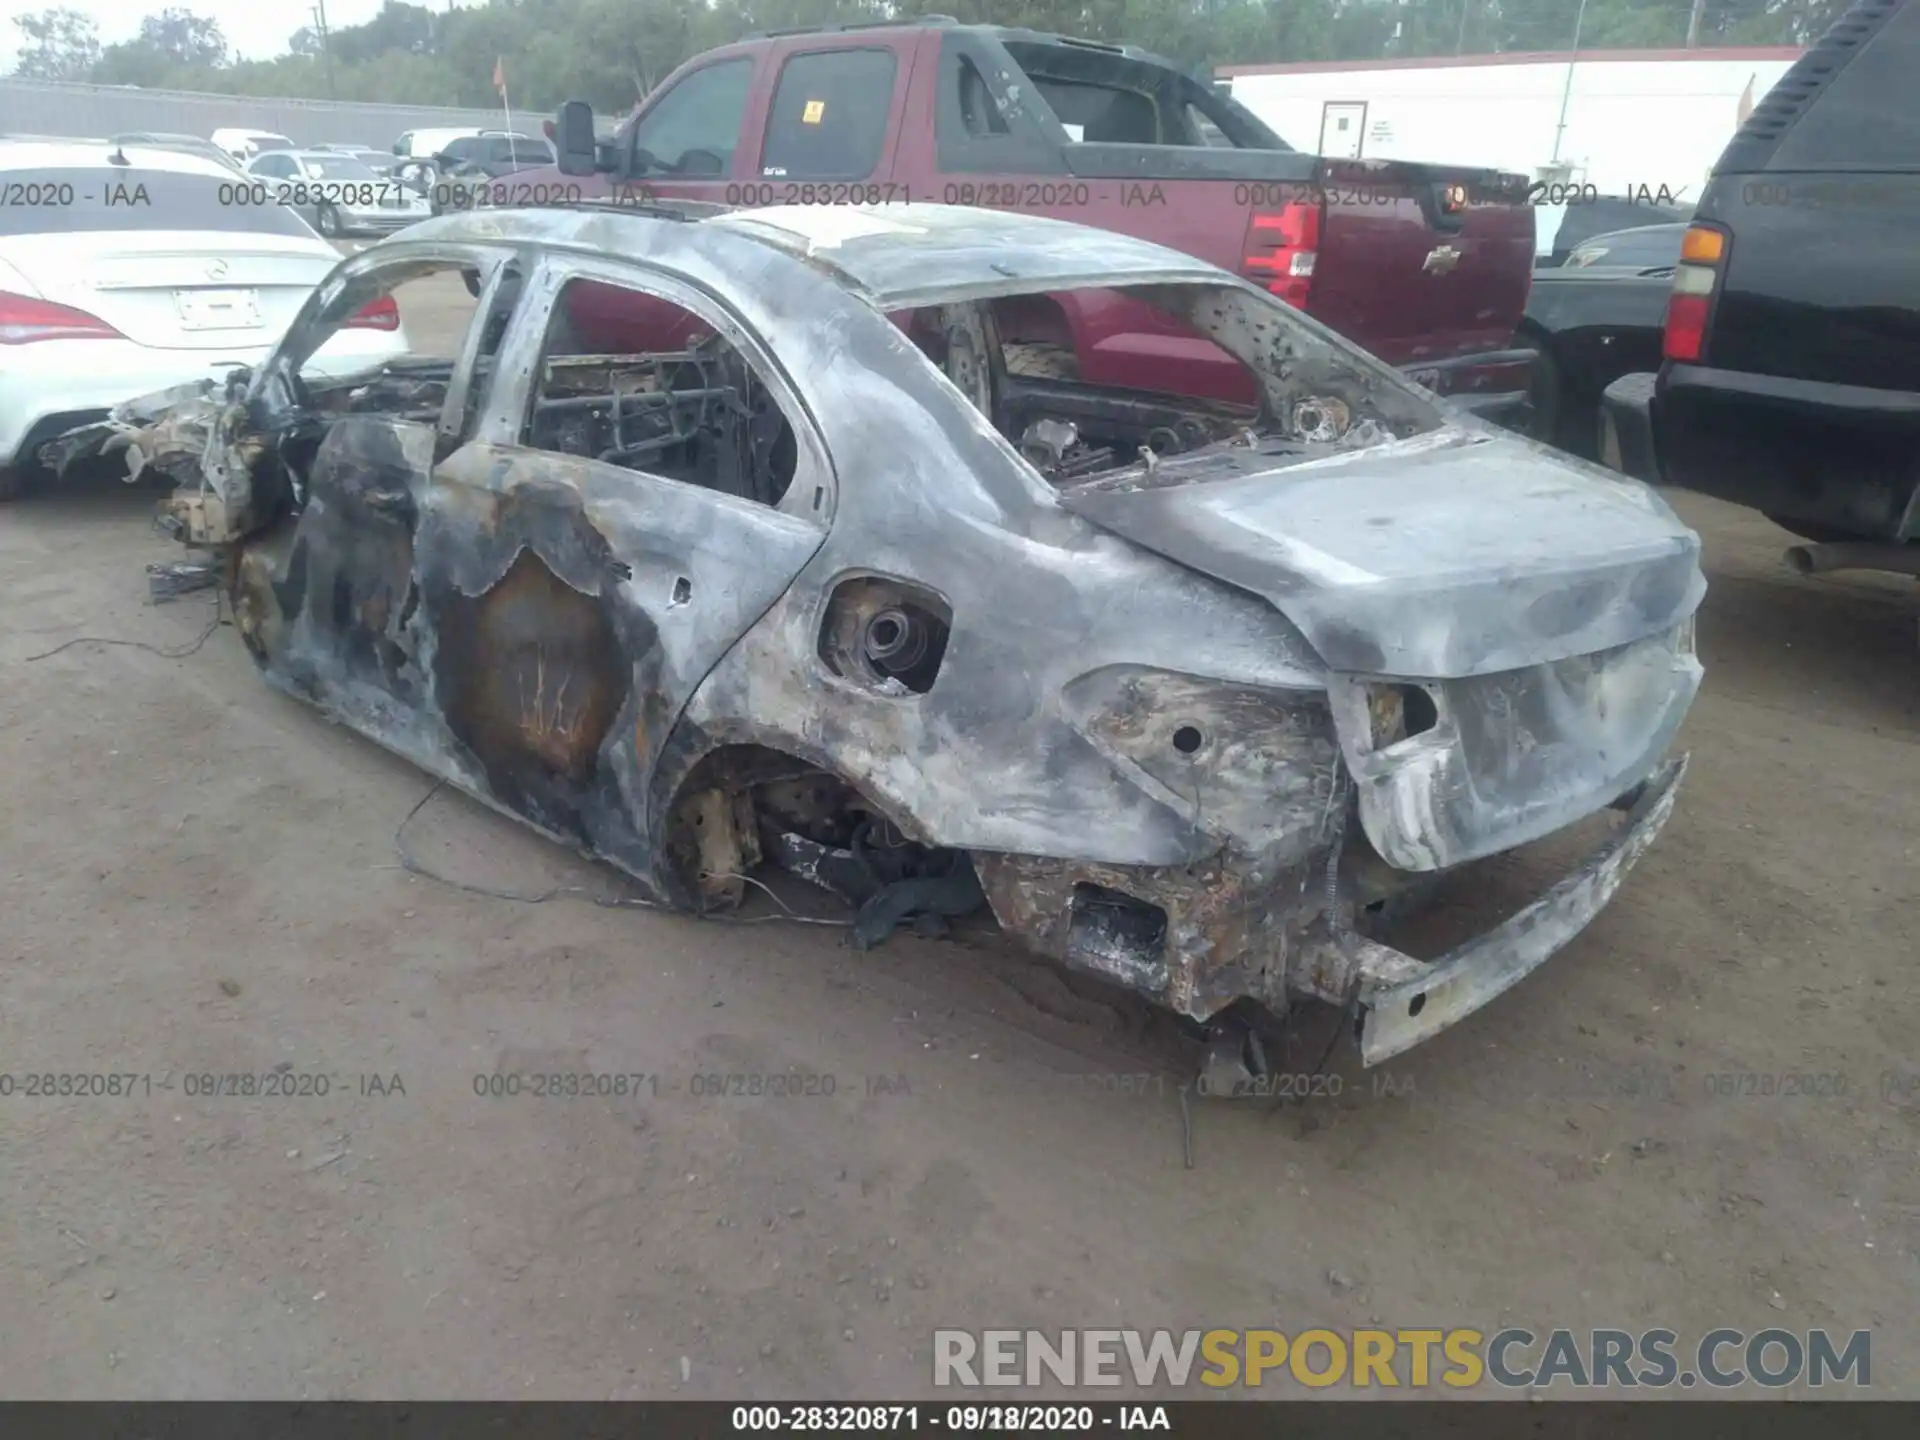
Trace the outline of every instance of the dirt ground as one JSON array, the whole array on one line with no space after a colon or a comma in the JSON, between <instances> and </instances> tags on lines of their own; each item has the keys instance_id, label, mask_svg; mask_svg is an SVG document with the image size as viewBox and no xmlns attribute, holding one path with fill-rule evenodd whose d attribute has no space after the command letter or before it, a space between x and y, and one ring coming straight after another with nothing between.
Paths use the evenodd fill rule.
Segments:
<instances>
[{"instance_id":1,"label":"dirt ground","mask_svg":"<svg viewBox=\"0 0 1920 1440\"><path fill-rule=\"evenodd\" d=\"M229 626L182 659L90 643L31 658L82 634L190 646L214 612L207 593L149 606L143 565L182 557L148 522L154 495L102 480L0 511L0 1073L132 1073L154 1088L119 1097L0 1100L0 1388L6 1397L903 1397L929 1395L935 1327L1669 1326L1689 1342L1712 1327L1874 1329L1874 1393L1920 1396L1914 1301L1920 1220L1914 935L1920 934L1920 645L1912 587L1793 577L1778 560L1786 536L1749 514L1684 495L1674 502L1705 537L1711 586L1698 629L1708 680L1683 737L1694 763L1674 820L1610 909L1569 949L1494 1006L1370 1078L1343 1054L1337 1099L1195 1105L1188 1169L1176 1091L1186 1053L1137 1010L996 943L902 940L860 956L827 926L721 924L592 904L620 882L459 796L435 796L404 837L419 861L467 882L522 892L577 886L541 904L478 897L402 869L394 831L429 786L412 768L263 685ZM660 1091L607 1099L481 1098L473 1077L508 1070L658 1075ZM1553 855L1509 861L1447 900L1455 919L1490 923L1554 878ZM833 1077L831 1096L693 1096L692 1075L796 1070ZM188 1098L187 1076L274 1071L327 1078L325 1096ZM1719 1073L1836 1075L1824 1098L1715 1094ZM1286 1070L1313 1064L1332 1015L1305 1016ZM462 296L402 300L411 325L441 323ZM1085 1076L1153 1075L1133 1096Z\"/></svg>"}]
</instances>

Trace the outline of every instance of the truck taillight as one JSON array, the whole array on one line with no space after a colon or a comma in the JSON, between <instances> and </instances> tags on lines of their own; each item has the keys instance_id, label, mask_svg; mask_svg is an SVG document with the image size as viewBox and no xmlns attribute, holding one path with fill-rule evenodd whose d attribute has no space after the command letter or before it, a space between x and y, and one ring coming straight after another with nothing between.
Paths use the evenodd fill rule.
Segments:
<instances>
[{"instance_id":1,"label":"truck taillight","mask_svg":"<svg viewBox=\"0 0 1920 1440\"><path fill-rule=\"evenodd\" d=\"M1243 269L1247 276L1295 308L1305 309L1311 289L1321 229L1321 208L1318 202L1295 201L1274 212L1257 212L1250 218Z\"/></svg>"},{"instance_id":2,"label":"truck taillight","mask_svg":"<svg viewBox=\"0 0 1920 1440\"><path fill-rule=\"evenodd\" d=\"M119 332L102 320L82 310L33 297L0 291L0 344L15 345L41 341L92 338L121 338Z\"/></svg>"},{"instance_id":3,"label":"truck taillight","mask_svg":"<svg viewBox=\"0 0 1920 1440\"><path fill-rule=\"evenodd\" d=\"M1712 303L1729 239L1723 231L1703 225L1694 225L1685 233L1681 250L1682 262L1677 266L1666 312L1663 339L1663 354L1668 360L1697 363L1703 356Z\"/></svg>"},{"instance_id":4,"label":"truck taillight","mask_svg":"<svg viewBox=\"0 0 1920 1440\"><path fill-rule=\"evenodd\" d=\"M384 295L370 302L342 325L343 329L369 329L385 331L396 331L399 327L400 317L396 301L391 295Z\"/></svg>"}]
</instances>

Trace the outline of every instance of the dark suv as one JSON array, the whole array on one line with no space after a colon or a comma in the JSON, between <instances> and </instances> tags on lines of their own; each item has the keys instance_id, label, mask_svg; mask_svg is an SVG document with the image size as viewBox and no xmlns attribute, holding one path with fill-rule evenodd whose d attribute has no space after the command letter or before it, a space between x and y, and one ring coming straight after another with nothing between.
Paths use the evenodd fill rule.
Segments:
<instances>
[{"instance_id":1,"label":"dark suv","mask_svg":"<svg viewBox=\"0 0 1920 1440\"><path fill-rule=\"evenodd\" d=\"M488 132L454 139L437 155L443 173L464 172L482 172L494 178L517 170L554 164L554 151L546 140L519 134Z\"/></svg>"},{"instance_id":2,"label":"dark suv","mask_svg":"<svg viewBox=\"0 0 1920 1440\"><path fill-rule=\"evenodd\" d=\"M1602 457L1630 474L1712 494L1762 512L1813 544L1788 552L1798 569L1871 568L1920 574L1920 175L1920 113L1911 96L1920 71L1920 7L1901 0L1859 2L1778 81L1721 156L1683 244L1665 319L1662 363L1657 374L1625 375L1605 392L1602 419Z\"/></svg>"},{"instance_id":3,"label":"dark suv","mask_svg":"<svg viewBox=\"0 0 1920 1440\"><path fill-rule=\"evenodd\" d=\"M553 148L547 140L516 133L485 132L452 140L432 158L438 183L432 186L432 210L436 215L444 210L469 208L488 181L531 168L551 166L556 162Z\"/></svg>"}]
</instances>

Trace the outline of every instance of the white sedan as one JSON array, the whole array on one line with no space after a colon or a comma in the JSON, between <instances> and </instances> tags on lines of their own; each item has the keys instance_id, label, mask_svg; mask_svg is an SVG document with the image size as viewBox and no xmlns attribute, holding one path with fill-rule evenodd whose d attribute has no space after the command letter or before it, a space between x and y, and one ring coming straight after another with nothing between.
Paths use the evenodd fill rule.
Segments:
<instances>
[{"instance_id":1,"label":"white sedan","mask_svg":"<svg viewBox=\"0 0 1920 1440\"><path fill-rule=\"evenodd\" d=\"M11 498L40 445L71 428L94 421L127 397L211 376L263 360L341 255L291 210L273 203L256 204L257 188L212 160L172 150L86 141L0 142L0 499ZM343 327L309 364L338 375L372 367L408 351L397 305L387 296Z\"/></svg>"},{"instance_id":2,"label":"white sedan","mask_svg":"<svg viewBox=\"0 0 1920 1440\"><path fill-rule=\"evenodd\" d=\"M261 154L246 165L246 172L261 182L254 194L295 208L323 237L336 238L352 235L389 235L432 216L427 198L400 180L377 173L358 157L320 151L275 151Z\"/></svg>"}]
</instances>

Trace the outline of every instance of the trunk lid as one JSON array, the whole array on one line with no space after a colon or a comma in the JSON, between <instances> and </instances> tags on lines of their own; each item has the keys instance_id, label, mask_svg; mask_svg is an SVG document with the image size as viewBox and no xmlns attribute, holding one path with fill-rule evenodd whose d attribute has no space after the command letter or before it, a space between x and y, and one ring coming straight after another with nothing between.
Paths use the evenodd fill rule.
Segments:
<instances>
[{"instance_id":1,"label":"trunk lid","mask_svg":"<svg viewBox=\"0 0 1920 1440\"><path fill-rule=\"evenodd\" d=\"M227 349L251 344L270 345L286 330L315 286L330 272L340 257L298 237L189 231L130 233L68 233L9 237L0 244L0 255L45 299L93 314L137 344L166 349Z\"/></svg>"},{"instance_id":2,"label":"trunk lid","mask_svg":"<svg viewBox=\"0 0 1920 1440\"><path fill-rule=\"evenodd\" d=\"M1534 260L1534 217L1527 202L1525 178L1488 169L1381 160L1327 160L1318 183L1325 196L1318 255L1307 312L1344 335L1364 336L1369 349L1391 364L1407 368L1468 353L1498 351L1508 347L1526 305Z\"/></svg>"},{"instance_id":3,"label":"trunk lid","mask_svg":"<svg viewBox=\"0 0 1920 1440\"><path fill-rule=\"evenodd\" d=\"M1265 598L1300 628L1332 670L1367 675L1443 679L1494 673L1615 647L1670 629L1692 614L1705 590L1697 539L1650 488L1512 438L1449 427L1408 439L1289 464L1251 450L1202 452L1060 492L1063 507L1148 549Z\"/></svg>"},{"instance_id":4,"label":"trunk lid","mask_svg":"<svg viewBox=\"0 0 1920 1440\"><path fill-rule=\"evenodd\" d=\"M1700 361L1717 369L1894 391L1920 392L1920 316L1912 306L1889 301L1912 292L1914 227L1920 224L1920 174L1770 174L1718 176L1710 183L1696 217L1729 233Z\"/></svg>"}]
</instances>

